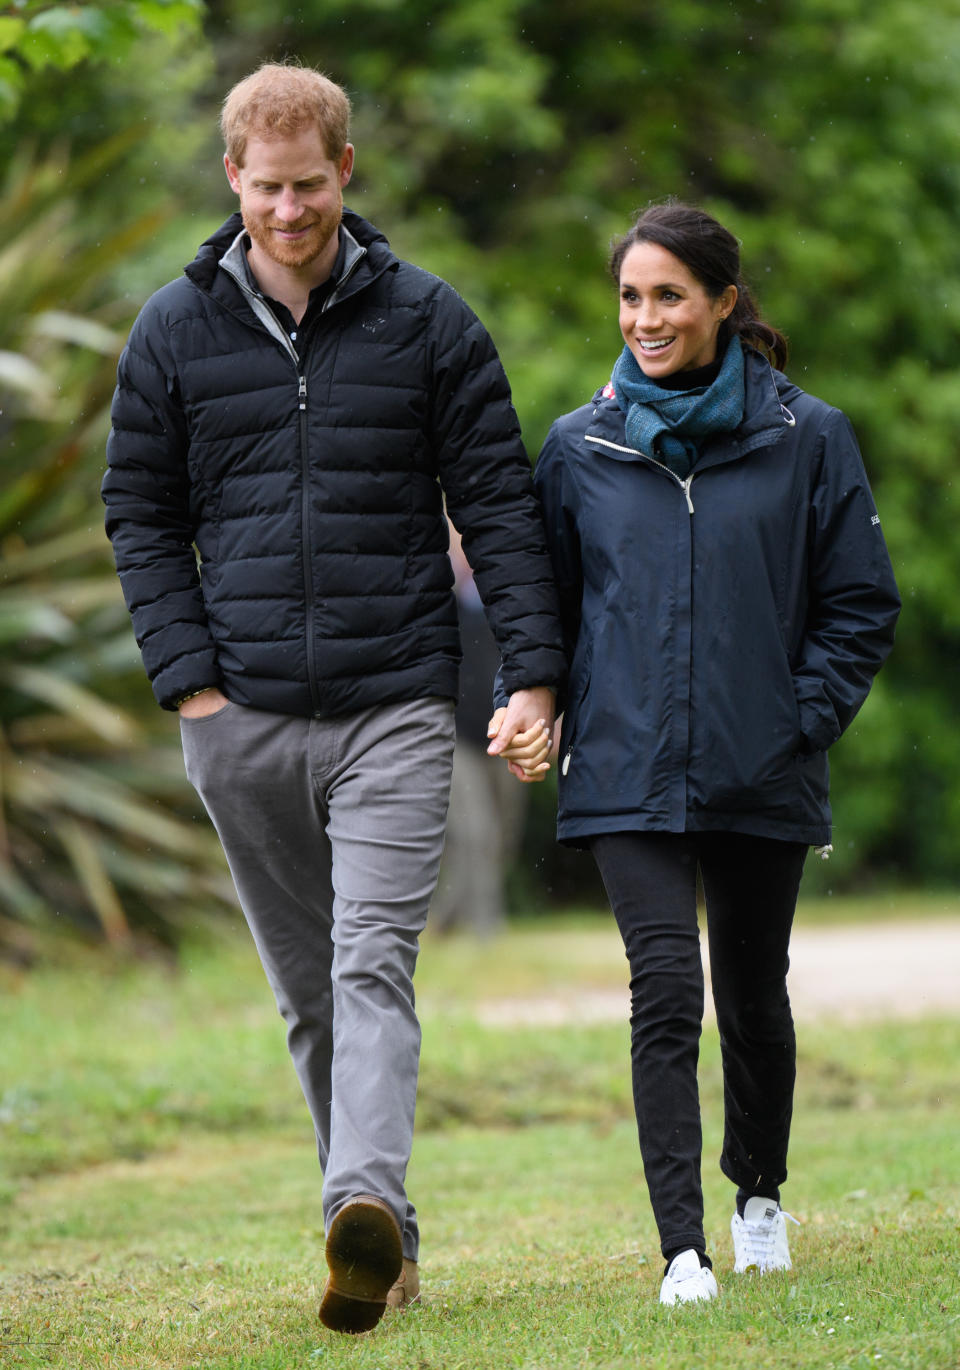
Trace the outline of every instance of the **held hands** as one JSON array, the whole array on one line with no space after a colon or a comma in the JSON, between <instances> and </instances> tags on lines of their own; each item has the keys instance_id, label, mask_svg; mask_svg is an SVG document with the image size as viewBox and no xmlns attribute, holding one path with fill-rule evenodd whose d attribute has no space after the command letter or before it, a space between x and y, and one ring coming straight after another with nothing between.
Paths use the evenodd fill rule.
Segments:
<instances>
[{"instance_id":1,"label":"held hands","mask_svg":"<svg viewBox=\"0 0 960 1370\"><path fill-rule=\"evenodd\" d=\"M551 735L545 720L541 718L528 730L515 734L513 741L499 753L506 761L510 772L525 784L543 780L550 767L548 758L550 751ZM488 736L495 738L507 713L505 706L496 710L488 726Z\"/></svg>"},{"instance_id":2,"label":"held hands","mask_svg":"<svg viewBox=\"0 0 960 1370\"><path fill-rule=\"evenodd\" d=\"M538 687L533 689L517 691L511 696L507 707L496 710L488 726L487 735L491 740L487 750L490 756L503 756L512 774L525 784L542 781L550 768L549 757L551 749L554 712L554 693L547 687Z\"/></svg>"}]
</instances>

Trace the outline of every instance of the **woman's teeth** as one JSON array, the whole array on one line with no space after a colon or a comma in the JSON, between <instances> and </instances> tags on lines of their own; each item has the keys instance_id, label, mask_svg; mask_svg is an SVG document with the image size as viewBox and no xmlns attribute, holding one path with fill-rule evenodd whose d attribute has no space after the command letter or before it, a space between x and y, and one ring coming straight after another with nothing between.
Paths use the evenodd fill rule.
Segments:
<instances>
[{"instance_id":1,"label":"woman's teeth","mask_svg":"<svg viewBox=\"0 0 960 1370\"><path fill-rule=\"evenodd\" d=\"M673 340L672 338L649 341L641 341L640 344L641 349L646 352L656 352L661 350L670 344Z\"/></svg>"}]
</instances>

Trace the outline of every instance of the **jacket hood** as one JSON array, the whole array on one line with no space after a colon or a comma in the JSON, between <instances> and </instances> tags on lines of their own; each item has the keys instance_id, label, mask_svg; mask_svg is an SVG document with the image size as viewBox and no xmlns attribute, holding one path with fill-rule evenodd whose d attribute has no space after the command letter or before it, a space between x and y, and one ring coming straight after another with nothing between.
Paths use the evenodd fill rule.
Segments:
<instances>
[{"instance_id":1,"label":"jacket hood","mask_svg":"<svg viewBox=\"0 0 960 1370\"><path fill-rule=\"evenodd\" d=\"M788 428L793 426L794 418L788 408L787 401L790 396L798 396L802 393L784 374L775 370L767 359L754 348L745 346L745 403L744 416L739 435L747 438L756 432L771 429L782 431L784 425Z\"/></svg>"}]
</instances>

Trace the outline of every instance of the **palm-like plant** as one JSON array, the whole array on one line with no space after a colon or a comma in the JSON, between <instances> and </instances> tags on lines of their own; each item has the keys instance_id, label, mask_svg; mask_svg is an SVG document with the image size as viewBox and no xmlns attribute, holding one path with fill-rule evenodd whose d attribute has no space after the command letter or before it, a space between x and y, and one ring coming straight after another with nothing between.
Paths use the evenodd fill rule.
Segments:
<instances>
[{"instance_id":1,"label":"palm-like plant","mask_svg":"<svg viewBox=\"0 0 960 1370\"><path fill-rule=\"evenodd\" d=\"M124 946L142 932L172 942L183 925L231 898L217 843L198 816L165 715L156 710L144 681L104 535L98 488L116 362L126 311L103 297L117 260L155 232L160 216L155 212L122 225L107 242L81 247L71 199L123 151L118 139L67 169L60 158L24 163L10 170L0 217L0 605L0 946L33 942L43 931L67 926Z\"/></svg>"}]
</instances>

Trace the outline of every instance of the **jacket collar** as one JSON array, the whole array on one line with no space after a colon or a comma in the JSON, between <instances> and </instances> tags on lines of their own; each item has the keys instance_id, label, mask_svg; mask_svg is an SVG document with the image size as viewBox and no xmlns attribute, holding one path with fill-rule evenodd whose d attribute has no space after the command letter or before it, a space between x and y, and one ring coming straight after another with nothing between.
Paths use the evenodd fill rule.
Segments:
<instances>
[{"instance_id":1,"label":"jacket collar","mask_svg":"<svg viewBox=\"0 0 960 1370\"><path fill-rule=\"evenodd\" d=\"M745 398L744 419L734 438L745 452L762 445L772 445L782 440L788 430L796 424L792 414L781 401L777 377L769 361L754 348L745 347Z\"/></svg>"},{"instance_id":2,"label":"jacket collar","mask_svg":"<svg viewBox=\"0 0 960 1370\"><path fill-rule=\"evenodd\" d=\"M228 274L238 287L252 311L267 330L290 354L294 361L298 361L298 354L285 330L252 278L246 258L246 231L242 227L218 263L219 270ZM340 225L344 242L343 267L339 280L324 300L321 312L325 312L336 302L350 293L351 281L367 252L356 240L346 225Z\"/></svg>"},{"instance_id":3,"label":"jacket collar","mask_svg":"<svg viewBox=\"0 0 960 1370\"><path fill-rule=\"evenodd\" d=\"M399 263L383 234L367 221L349 209L344 209L340 228L348 235L347 260L340 284L332 291L327 303L328 308L362 289L386 271L396 269ZM200 246L196 258L185 269L185 274L203 291L216 294L224 274L219 271L220 265L247 297L245 274L234 257L245 234L241 214L236 212Z\"/></svg>"},{"instance_id":4,"label":"jacket collar","mask_svg":"<svg viewBox=\"0 0 960 1370\"><path fill-rule=\"evenodd\" d=\"M789 410L781 403L776 376L769 362L753 348L745 347L745 401L743 422L733 434L724 433L708 444L696 466L696 471L741 457L762 446L773 446L782 440L795 421ZM626 444L623 413L610 387L606 386L594 396L592 417L585 434L592 449L621 460L635 460L638 454Z\"/></svg>"}]
</instances>

